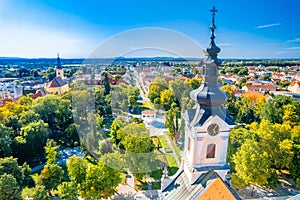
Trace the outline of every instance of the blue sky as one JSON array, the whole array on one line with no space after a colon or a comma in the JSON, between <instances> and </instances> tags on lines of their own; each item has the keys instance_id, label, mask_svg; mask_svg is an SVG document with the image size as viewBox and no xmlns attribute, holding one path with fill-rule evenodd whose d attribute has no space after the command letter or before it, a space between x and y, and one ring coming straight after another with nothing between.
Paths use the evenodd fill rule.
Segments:
<instances>
[{"instance_id":1,"label":"blue sky","mask_svg":"<svg viewBox=\"0 0 300 200\"><path fill-rule=\"evenodd\" d=\"M300 16L298 0L225 0L174 0L170 1L160 0L147 1L143 0L61 0L0 0L0 56L35 57L55 57L58 51L62 57L69 58L87 57L98 45L117 34L133 29L147 27L155 27L171 29L186 35L194 40L205 48L209 42L211 16L208 11L214 4L219 11L216 18L216 41L223 51L219 54L221 58L300 58Z\"/></svg>"}]
</instances>

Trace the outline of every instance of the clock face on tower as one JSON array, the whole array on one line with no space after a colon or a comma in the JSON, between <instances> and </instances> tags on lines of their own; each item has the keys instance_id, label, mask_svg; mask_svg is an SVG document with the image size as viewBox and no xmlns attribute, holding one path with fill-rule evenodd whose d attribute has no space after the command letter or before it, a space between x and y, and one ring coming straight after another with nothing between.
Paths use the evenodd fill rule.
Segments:
<instances>
[{"instance_id":1,"label":"clock face on tower","mask_svg":"<svg viewBox=\"0 0 300 200\"><path fill-rule=\"evenodd\" d=\"M219 127L216 123L212 123L214 124L209 125L207 129L208 134L212 136L216 136L219 132L220 128Z\"/></svg>"}]
</instances>

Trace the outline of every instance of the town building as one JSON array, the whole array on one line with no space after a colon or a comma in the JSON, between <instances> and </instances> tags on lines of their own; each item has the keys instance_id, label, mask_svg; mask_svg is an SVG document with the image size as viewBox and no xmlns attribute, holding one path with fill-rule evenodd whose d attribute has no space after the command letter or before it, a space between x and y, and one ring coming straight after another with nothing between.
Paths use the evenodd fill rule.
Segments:
<instances>
[{"instance_id":1,"label":"town building","mask_svg":"<svg viewBox=\"0 0 300 200\"><path fill-rule=\"evenodd\" d=\"M230 131L235 125L229 116L227 110L221 106L227 99L227 94L220 90L218 82L218 68L221 62L217 56L221 49L215 45L215 15L217 11L214 6L212 11L211 40L210 45L205 51L206 55L203 64L203 79L202 83L198 89L194 90L190 93L190 97L196 102L196 106L192 109L187 110L184 114L185 126L185 138L184 151L181 166L177 173L172 177L168 177L165 171L162 182L162 199L170 200L203 199L224 199L228 200L235 199L240 199L236 192L229 186L230 172L230 168L226 161L227 148Z\"/></svg>"},{"instance_id":2,"label":"town building","mask_svg":"<svg viewBox=\"0 0 300 200\"><path fill-rule=\"evenodd\" d=\"M64 72L62 68L59 56L59 53L57 56L57 62L56 77L50 81L47 85L45 89L48 94L61 94L66 92L69 91L69 86L67 82L66 83L66 79L64 76Z\"/></svg>"},{"instance_id":3,"label":"town building","mask_svg":"<svg viewBox=\"0 0 300 200\"><path fill-rule=\"evenodd\" d=\"M295 81L291 82L291 83L288 87L288 91L292 92L293 93L300 94L300 81Z\"/></svg>"}]
</instances>

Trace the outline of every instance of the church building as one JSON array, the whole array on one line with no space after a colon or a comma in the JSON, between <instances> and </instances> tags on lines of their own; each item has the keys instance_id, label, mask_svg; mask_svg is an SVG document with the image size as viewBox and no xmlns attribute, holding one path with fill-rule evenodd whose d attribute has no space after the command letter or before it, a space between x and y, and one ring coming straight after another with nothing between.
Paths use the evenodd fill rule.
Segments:
<instances>
[{"instance_id":1,"label":"church building","mask_svg":"<svg viewBox=\"0 0 300 200\"><path fill-rule=\"evenodd\" d=\"M67 84L66 79L64 76L64 72L62 68L59 56L59 53L57 56L57 62L56 77L50 81L47 85L45 89L48 94L61 94L67 92L69 89L68 82Z\"/></svg>"},{"instance_id":2,"label":"church building","mask_svg":"<svg viewBox=\"0 0 300 200\"><path fill-rule=\"evenodd\" d=\"M215 7L211 10L212 15L211 34L209 47L205 49L205 57L203 63L203 80L199 88L192 91L189 96L196 102L195 107L186 111L183 116L185 121L185 135L184 154L182 158L181 166L177 173L172 177L168 177L165 172L162 182L162 198L167 200L208 199L216 200L223 199L229 200L240 199L236 192L229 186L230 172L230 168L226 161L227 150L230 131L235 125L230 118L227 110L222 107L222 104L226 102L227 98L226 93L220 90L218 82L218 68L221 61L217 58L220 49L215 43L215 16L217 11Z\"/></svg>"}]
</instances>

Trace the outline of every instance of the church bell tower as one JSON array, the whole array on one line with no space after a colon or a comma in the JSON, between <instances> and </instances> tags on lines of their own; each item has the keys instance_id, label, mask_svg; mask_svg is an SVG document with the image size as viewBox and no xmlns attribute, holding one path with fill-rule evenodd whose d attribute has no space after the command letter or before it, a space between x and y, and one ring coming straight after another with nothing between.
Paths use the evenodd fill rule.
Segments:
<instances>
[{"instance_id":1,"label":"church bell tower","mask_svg":"<svg viewBox=\"0 0 300 200\"><path fill-rule=\"evenodd\" d=\"M222 107L222 104L226 102L227 98L226 93L220 90L218 82L218 68L220 64L220 60L218 58L218 54L221 50L215 43L215 18L217 10L214 6L211 11L212 15L212 23L210 27L211 31L210 43L208 47L204 50L205 56L203 63L203 79L199 88L194 90L190 93L190 96L196 103L195 107L186 111L184 114L185 126L185 144L183 160L183 164L184 170L191 184L195 182L202 174L212 170L218 173L220 177L224 180L226 175L230 170L229 166L226 162L226 158L230 128L234 127L234 123L230 118L227 110Z\"/></svg>"},{"instance_id":2,"label":"church bell tower","mask_svg":"<svg viewBox=\"0 0 300 200\"><path fill-rule=\"evenodd\" d=\"M62 68L60 60L59 53L57 55L57 64L56 73L56 77L60 77L63 81L65 79L64 74L64 72Z\"/></svg>"}]
</instances>

